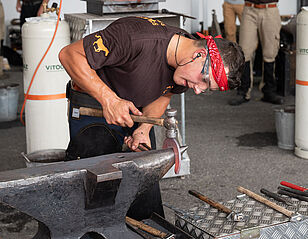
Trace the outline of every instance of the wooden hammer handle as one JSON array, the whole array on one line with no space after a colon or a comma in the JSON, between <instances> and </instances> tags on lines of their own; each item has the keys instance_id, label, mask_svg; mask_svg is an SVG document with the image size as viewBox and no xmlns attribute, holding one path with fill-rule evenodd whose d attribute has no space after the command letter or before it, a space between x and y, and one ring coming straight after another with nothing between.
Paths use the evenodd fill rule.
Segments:
<instances>
[{"instance_id":1,"label":"wooden hammer handle","mask_svg":"<svg viewBox=\"0 0 308 239\"><path fill-rule=\"evenodd\" d=\"M163 126L164 119L162 118L158 118L142 116L130 115L132 119L134 122L143 123L147 123L156 125ZM80 115L84 115L96 117L103 117L103 112L101 109L97 109L84 107L80 107L79 110Z\"/></svg>"},{"instance_id":2,"label":"wooden hammer handle","mask_svg":"<svg viewBox=\"0 0 308 239\"><path fill-rule=\"evenodd\" d=\"M142 123L146 123L162 126L165 124L163 124L164 120L163 118L158 118L142 116L130 115L133 121L136 122Z\"/></svg>"},{"instance_id":3,"label":"wooden hammer handle","mask_svg":"<svg viewBox=\"0 0 308 239\"><path fill-rule=\"evenodd\" d=\"M240 186L237 188L237 192L238 191L245 194L254 199L274 209L290 218L295 213L293 212L288 210L280 206L275 203L274 203L259 195L251 191Z\"/></svg>"},{"instance_id":4,"label":"wooden hammer handle","mask_svg":"<svg viewBox=\"0 0 308 239\"><path fill-rule=\"evenodd\" d=\"M131 225L136 227L146 232L150 233L150 234L160 238L165 238L167 235L167 233L165 233L154 228L141 222L126 216L126 222Z\"/></svg>"},{"instance_id":5,"label":"wooden hammer handle","mask_svg":"<svg viewBox=\"0 0 308 239\"><path fill-rule=\"evenodd\" d=\"M212 206L228 214L229 214L233 211L232 210L217 202L216 202L213 200L209 198L194 190L190 190L187 192L192 195L207 203Z\"/></svg>"}]
</instances>

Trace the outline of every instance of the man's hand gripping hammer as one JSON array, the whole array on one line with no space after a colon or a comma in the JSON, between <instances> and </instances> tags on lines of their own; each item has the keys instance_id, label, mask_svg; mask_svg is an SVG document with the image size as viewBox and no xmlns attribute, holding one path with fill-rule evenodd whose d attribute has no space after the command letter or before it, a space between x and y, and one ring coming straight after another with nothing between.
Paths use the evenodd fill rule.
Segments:
<instances>
[{"instance_id":1,"label":"man's hand gripping hammer","mask_svg":"<svg viewBox=\"0 0 308 239\"><path fill-rule=\"evenodd\" d=\"M173 108L169 109L167 109L165 113L166 117L167 118L156 118L141 116L131 115L132 120L135 122L144 123L148 123L156 125L163 126L166 128L166 138L163 143L163 149L170 148L172 148L174 152L175 158L175 173L178 174L180 170L180 163L182 159L182 156L180 150L180 146L177 140L176 141L177 135L177 128L178 121L176 120L177 110Z\"/></svg>"},{"instance_id":2,"label":"man's hand gripping hammer","mask_svg":"<svg viewBox=\"0 0 308 239\"><path fill-rule=\"evenodd\" d=\"M175 173L178 174L180 170L180 163L182 158L179 144L177 140L176 141L177 135L177 126L178 122L175 117L177 113L176 109L170 108L172 109L167 109L165 113L166 117L167 118L158 118L142 116L130 115L132 119L134 122L143 123L147 123L165 127L166 129L166 138L163 143L163 149L170 148L172 148L174 152L175 156ZM103 112L101 111L103 110L84 107L80 107L79 109L80 115L84 115L98 117L103 117Z\"/></svg>"}]
</instances>

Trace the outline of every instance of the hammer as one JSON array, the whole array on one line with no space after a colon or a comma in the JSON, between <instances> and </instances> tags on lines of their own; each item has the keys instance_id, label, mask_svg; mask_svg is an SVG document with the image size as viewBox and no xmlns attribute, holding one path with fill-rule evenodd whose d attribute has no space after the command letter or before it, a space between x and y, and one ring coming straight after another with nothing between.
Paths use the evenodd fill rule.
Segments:
<instances>
[{"instance_id":1,"label":"hammer","mask_svg":"<svg viewBox=\"0 0 308 239\"><path fill-rule=\"evenodd\" d=\"M167 118L158 118L142 116L130 115L132 119L134 122L143 123L147 123L160 126L164 126L166 129L166 138L163 143L163 149L170 148L172 148L174 152L175 156L175 173L178 174L180 170L180 162L182 158L180 151L180 147L179 144L176 139L177 135L177 126L178 122L175 117L177 113L176 109L170 108L172 109L167 109L165 113L166 117ZM79 114L82 115L97 117L103 117L103 112L101 109L97 109L85 107L80 107L79 110Z\"/></svg>"},{"instance_id":2,"label":"hammer","mask_svg":"<svg viewBox=\"0 0 308 239\"><path fill-rule=\"evenodd\" d=\"M213 200L198 192L194 190L189 190L188 193L196 197L214 207L223 212L227 214L227 220L232 220L237 222L246 221L246 216L241 213L239 213L235 212L223 205Z\"/></svg>"},{"instance_id":3,"label":"hammer","mask_svg":"<svg viewBox=\"0 0 308 239\"><path fill-rule=\"evenodd\" d=\"M134 122L143 123L147 123L156 125L161 126L165 126L164 120L168 120L169 123L166 122L166 124L171 124L171 127L177 128L171 123L175 122L176 125L177 123L177 122L174 118L174 116L170 116L169 118L173 117L173 119L167 119L150 117L133 115L130 115L132 119ZM97 117L103 117L103 111L99 109L90 108L86 107L80 107L79 110L80 115L83 115Z\"/></svg>"},{"instance_id":4,"label":"hammer","mask_svg":"<svg viewBox=\"0 0 308 239\"><path fill-rule=\"evenodd\" d=\"M297 222L302 220L307 219L307 217L295 212L287 210L286 208L282 207L271 201L247 189L240 186L237 189L237 191L243 193L259 202L264 204L281 213L288 217L289 217L291 222Z\"/></svg>"}]
</instances>

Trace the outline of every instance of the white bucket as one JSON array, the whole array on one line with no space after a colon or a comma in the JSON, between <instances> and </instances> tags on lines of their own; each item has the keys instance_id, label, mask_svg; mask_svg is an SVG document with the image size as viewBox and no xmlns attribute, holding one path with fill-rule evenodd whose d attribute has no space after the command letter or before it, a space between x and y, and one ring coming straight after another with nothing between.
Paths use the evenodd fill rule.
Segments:
<instances>
[{"instance_id":1,"label":"white bucket","mask_svg":"<svg viewBox=\"0 0 308 239\"><path fill-rule=\"evenodd\" d=\"M16 119L17 117L18 100L19 96L19 84L8 84L6 85L0 85L0 122L11 121Z\"/></svg>"},{"instance_id":2,"label":"white bucket","mask_svg":"<svg viewBox=\"0 0 308 239\"><path fill-rule=\"evenodd\" d=\"M282 109L275 109L275 115L276 131L277 135L278 147L283 149L292 150L294 149L295 145L294 140L295 142L295 109L293 106L289 106Z\"/></svg>"}]
</instances>

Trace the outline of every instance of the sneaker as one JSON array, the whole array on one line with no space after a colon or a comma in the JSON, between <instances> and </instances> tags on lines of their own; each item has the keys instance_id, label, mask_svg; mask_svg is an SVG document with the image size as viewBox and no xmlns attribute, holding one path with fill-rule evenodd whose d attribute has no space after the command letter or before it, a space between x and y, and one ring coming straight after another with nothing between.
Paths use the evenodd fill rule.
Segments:
<instances>
[{"instance_id":1,"label":"sneaker","mask_svg":"<svg viewBox=\"0 0 308 239\"><path fill-rule=\"evenodd\" d=\"M282 98L275 94L267 94L266 96L265 94L261 100L265 102L279 105L283 104L284 102Z\"/></svg>"},{"instance_id":2,"label":"sneaker","mask_svg":"<svg viewBox=\"0 0 308 239\"><path fill-rule=\"evenodd\" d=\"M242 105L240 104L245 103L249 101L249 99L246 99L245 96L241 95L237 95L234 99L228 101L228 104L232 106Z\"/></svg>"}]
</instances>

